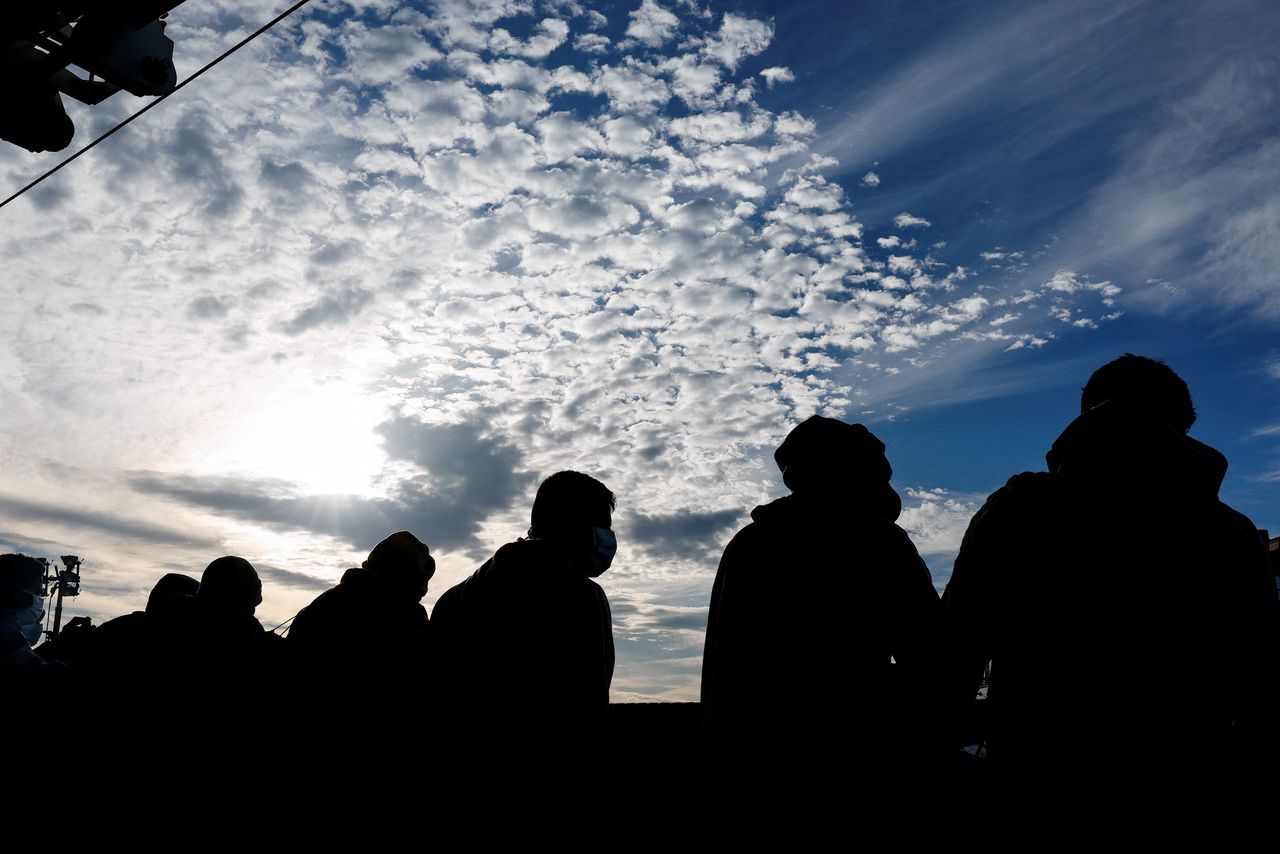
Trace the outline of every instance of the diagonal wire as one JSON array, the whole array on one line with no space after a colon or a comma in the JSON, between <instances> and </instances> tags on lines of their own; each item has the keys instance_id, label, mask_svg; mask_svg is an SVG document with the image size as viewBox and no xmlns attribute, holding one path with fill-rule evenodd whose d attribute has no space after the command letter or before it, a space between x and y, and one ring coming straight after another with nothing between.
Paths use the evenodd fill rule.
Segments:
<instances>
[{"instance_id":1,"label":"diagonal wire","mask_svg":"<svg viewBox=\"0 0 1280 854\"><path fill-rule=\"evenodd\" d=\"M2 201L0 201L1 209L96 146L164 100L184 87L287 17L311 0L299 0L276 17L208 63L179 84L171 91L158 97L107 131L80 150L65 159Z\"/></svg>"}]
</instances>

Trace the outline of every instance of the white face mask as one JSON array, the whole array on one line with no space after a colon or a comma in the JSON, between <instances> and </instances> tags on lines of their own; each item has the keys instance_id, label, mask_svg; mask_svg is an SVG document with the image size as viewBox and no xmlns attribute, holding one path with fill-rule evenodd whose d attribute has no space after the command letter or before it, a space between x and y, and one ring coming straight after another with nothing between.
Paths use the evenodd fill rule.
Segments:
<instances>
[{"instance_id":1,"label":"white face mask","mask_svg":"<svg viewBox=\"0 0 1280 854\"><path fill-rule=\"evenodd\" d=\"M34 646L41 638L43 634L42 624L45 614L43 597L33 596L31 604L25 609L16 612L16 621L29 646Z\"/></svg>"},{"instance_id":2,"label":"white face mask","mask_svg":"<svg viewBox=\"0 0 1280 854\"><path fill-rule=\"evenodd\" d=\"M610 529L593 527L594 546L591 556L592 570L589 574L590 577L597 577L605 572L610 566L617 549L616 535Z\"/></svg>"}]
</instances>

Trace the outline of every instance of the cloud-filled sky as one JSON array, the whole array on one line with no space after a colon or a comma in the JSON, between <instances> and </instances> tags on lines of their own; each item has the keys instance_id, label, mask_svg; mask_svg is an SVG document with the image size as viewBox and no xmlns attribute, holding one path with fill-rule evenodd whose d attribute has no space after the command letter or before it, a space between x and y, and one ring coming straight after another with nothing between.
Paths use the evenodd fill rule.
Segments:
<instances>
[{"instance_id":1,"label":"cloud-filled sky","mask_svg":"<svg viewBox=\"0 0 1280 854\"><path fill-rule=\"evenodd\" d=\"M85 592L71 610L104 618L138 607L161 572L197 573L215 555L243 554L263 572L266 625L288 618L387 532L408 527L431 546L441 565L426 604L527 527L532 491L546 474L572 467L600 476L618 495L619 556L602 581L614 607L619 654L615 698L696 698L706 607L719 550L755 505L784 492L770 455L788 429L814 412L865 423L886 441L908 528L941 588L970 515L1013 472L1038 468L1094 367L1128 350L1165 358L1190 381L1202 417L1193 432L1233 461L1222 495L1262 527L1280 530L1280 135L1280 10L1266 2L776 4L757 2L317 1L0 213L5 346L0 349L0 548L85 557ZM188 0L168 18L180 80L275 13L246 0ZM69 102L79 146L146 102L122 93L91 109ZM0 146L0 181L15 189L62 157ZM778 567L779 607L799 607L794 568Z\"/></svg>"}]
</instances>

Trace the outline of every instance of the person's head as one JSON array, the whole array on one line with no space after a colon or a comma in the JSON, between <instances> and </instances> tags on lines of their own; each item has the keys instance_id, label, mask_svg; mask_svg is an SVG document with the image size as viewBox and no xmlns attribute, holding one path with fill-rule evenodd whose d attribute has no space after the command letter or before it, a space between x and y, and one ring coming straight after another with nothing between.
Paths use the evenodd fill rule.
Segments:
<instances>
[{"instance_id":1,"label":"person's head","mask_svg":"<svg viewBox=\"0 0 1280 854\"><path fill-rule=\"evenodd\" d=\"M7 599L11 596L24 599L30 595L40 596L44 574L44 563L36 558L20 554L2 554L0 558L0 597ZM17 594L27 594L22 596Z\"/></svg>"},{"instance_id":2,"label":"person's head","mask_svg":"<svg viewBox=\"0 0 1280 854\"><path fill-rule=\"evenodd\" d=\"M435 562L426 545L408 531L401 531L390 535L376 545L362 564L363 568L384 579L395 590L418 601L426 594L429 582L435 571Z\"/></svg>"},{"instance_id":3,"label":"person's head","mask_svg":"<svg viewBox=\"0 0 1280 854\"><path fill-rule=\"evenodd\" d=\"M145 609L148 614L162 613L171 606L175 600L189 600L195 598L200 588L200 582L189 576L178 573L167 573L154 586L150 592Z\"/></svg>"},{"instance_id":4,"label":"person's head","mask_svg":"<svg viewBox=\"0 0 1280 854\"><path fill-rule=\"evenodd\" d=\"M0 554L0 610L12 613L11 619L17 624L30 645L35 645L42 635L41 624L45 615L43 606L42 587L45 564L38 559L20 554Z\"/></svg>"},{"instance_id":5,"label":"person's head","mask_svg":"<svg viewBox=\"0 0 1280 854\"><path fill-rule=\"evenodd\" d=\"M1145 412L1159 422L1181 433L1187 433L1196 420L1196 413L1188 386L1182 378L1161 360L1127 353L1125 355L1102 366L1092 374L1082 391L1080 408L1082 413L1109 401L1117 401Z\"/></svg>"},{"instance_id":6,"label":"person's head","mask_svg":"<svg viewBox=\"0 0 1280 854\"><path fill-rule=\"evenodd\" d=\"M234 556L223 556L211 562L202 575L196 597L202 608L253 615L257 607L262 601L262 585L256 570L248 560Z\"/></svg>"},{"instance_id":7,"label":"person's head","mask_svg":"<svg viewBox=\"0 0 1280 854\"><path fill-rule=\"evenodd\" d=\"M896 519L901 505L897 495L889 485L892 469L886 456L884 444L863 425L846 423L836 419L814 415L794 428L773 454L782 475L784 483L796 495L836 498L856 498L871 505L879 514Z\"/></svg>"},{"instance_id":8,"label":"person's head","mask_svg":"<svg viewBox=\"0 0 1280 854\"><path fill-rule=\"evenodd\" d=\"M617 546L612 533L612 512L616 507L616 497L603 483L585 474L575 471L560 471L545 479L537 490L531 514L530 536L556 541L579 569L589 576L598 576L608 568Z\"/></svg>"},{"instance_id":9,"label":"person's head","mask_svg":"<svg viewBox=\"0 0 1280 854\"><path fill-rule=\"evenodd\" d=\"M854 483L888 482L893 473L886 456L884 444L863 425L846 423L836 419L814 415L794 428L774 453L774 459L782 473L784 484L794 492L825 491L839 491Z\"/></svg>"}]
</instances>

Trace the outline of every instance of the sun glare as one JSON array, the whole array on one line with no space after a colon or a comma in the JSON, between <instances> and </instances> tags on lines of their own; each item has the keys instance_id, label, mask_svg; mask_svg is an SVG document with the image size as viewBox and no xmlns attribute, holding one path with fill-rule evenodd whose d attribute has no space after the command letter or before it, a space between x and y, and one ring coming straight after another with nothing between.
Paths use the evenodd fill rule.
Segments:
<instances>
[{"instance_id":1,"label":"sun glare","mask_svg":"<svg viewBox=\"0 0 1280 854\"><path fill-rule=\"evenodd\" d=\"M226 473L282 480L294 485L299 495L329 494L376 495L373 482L387 459L374 429L385 413L382 404L348 385L313 386L295 395L264 402L220 435L220 447L213 451L209 463Z\"/></svg>"}]
</instances>

